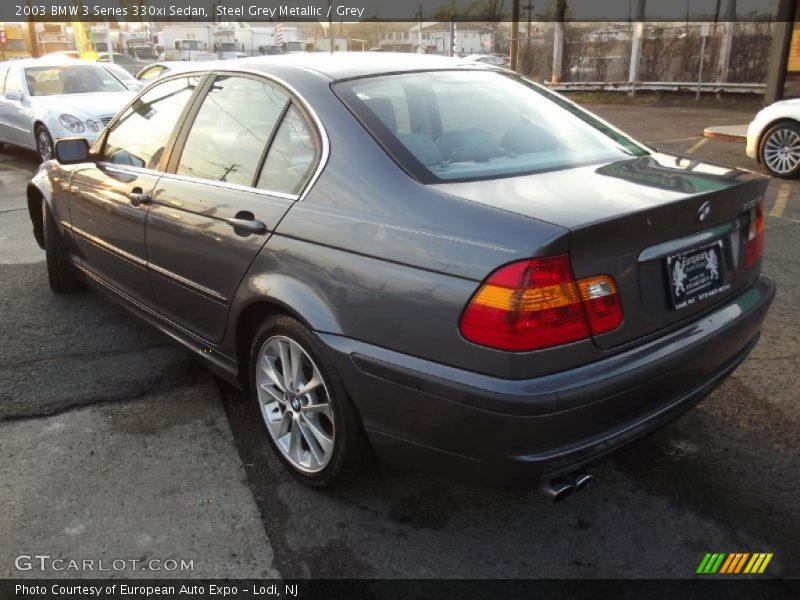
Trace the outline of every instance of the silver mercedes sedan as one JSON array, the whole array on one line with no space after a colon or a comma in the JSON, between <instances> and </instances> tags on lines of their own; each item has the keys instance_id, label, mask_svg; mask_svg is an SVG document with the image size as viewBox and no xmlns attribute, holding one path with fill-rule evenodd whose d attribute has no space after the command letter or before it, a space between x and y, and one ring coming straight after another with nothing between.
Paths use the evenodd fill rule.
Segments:
<instances>
[{"instance_id":1,"label":"silver mercedes sedan","mask_svg":"<svg viewBox=\"0 0 800 600\"><path fill-rule=\"evenodd\" d=\"M94 143L100 132L116 113L131 100L134 94L112 71L94 62L74 59L55 58L47 60L41 59L19 60L0 63L0 149L7 144L35 150L43 162L53 157L53 142L65 137L82 136L89 144Z\"/></svg>"}]
</instances>

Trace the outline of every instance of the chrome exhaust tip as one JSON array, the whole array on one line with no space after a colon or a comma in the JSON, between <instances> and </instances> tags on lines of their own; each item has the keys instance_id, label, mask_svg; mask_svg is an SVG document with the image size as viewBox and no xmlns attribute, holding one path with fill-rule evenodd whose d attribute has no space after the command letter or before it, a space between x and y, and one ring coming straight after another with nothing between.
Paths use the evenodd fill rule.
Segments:
<instances>
[{"instance_id":1,"label":"chrome exhaust tip","mask_svg":"<svg viewBox=\"0 0 800 600\"><path fill-rule=\"evenodd\" d=\"M541 489L546 496L550 498L554 502L559 502L561 501L572 493L574 489L573 485L562 479L558 478L543 482Z\"/></svg>"},{"instance_id":2,"label":"chrome exhaust tip","mask_svg":"<svg viewBox=\"0 0 800 600\"><path fill-rule=\"evenodd\" d=\"M593 481L593 477L591 474L580 472L576 472L571 475L571 482L573 486L576 491L580 491L586 487Z\"/></svg>"}]
</instances>

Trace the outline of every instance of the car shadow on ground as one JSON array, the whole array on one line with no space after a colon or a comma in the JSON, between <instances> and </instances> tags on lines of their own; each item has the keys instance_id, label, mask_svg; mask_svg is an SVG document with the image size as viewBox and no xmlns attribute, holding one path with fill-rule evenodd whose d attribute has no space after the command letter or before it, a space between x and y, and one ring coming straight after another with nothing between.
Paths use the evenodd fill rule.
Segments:
<instances>
[{"instance_id":1,"label":"car shadow on ground","mask_svg":"<svg viewBox=\"0 0 800 600\"><path fill-rule=\"evenodd\" d=\"M486 489L371 461L358 480L330 491L313 490L295 480L280 463L266 439L254 401L220 381L222 398L266 531L275 549L277 569L286 577L641 577L691 577L706 550L777 551L773 572L788 566L786 561L800 549L785 526L798 521L793 506L797 485L765 495L763 489L778 477L790 477L796 470L798 459L770 423L782 417L766 409L754 418L764 424L756 447L752 431L730 422L738 409L753 402L744 382L733 379L706 402L657 434L634 443L589 469L596 477L596 483L555 506L537 492L514 492ZM772 453L763 453L763 444L772 447Z\"/></svg>"}]
</instances>

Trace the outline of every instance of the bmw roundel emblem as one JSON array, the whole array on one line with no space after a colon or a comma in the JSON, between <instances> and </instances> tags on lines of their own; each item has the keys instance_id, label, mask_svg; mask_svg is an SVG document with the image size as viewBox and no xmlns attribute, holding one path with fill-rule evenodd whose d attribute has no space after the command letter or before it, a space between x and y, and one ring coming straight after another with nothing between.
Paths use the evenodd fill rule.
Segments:
<instances>
[{"instance_id":1,"label":"bmw roundel emblem","mask_svg":"<svg viewBox=\"0 0 800 600\"><path fill-rule=\"evenodd\" d=\"M699 223L703 222L708 218L711 209L711 205L710 201L706 201L699 207L698 214L697 218Z\"/></svg>"}]
</instances>

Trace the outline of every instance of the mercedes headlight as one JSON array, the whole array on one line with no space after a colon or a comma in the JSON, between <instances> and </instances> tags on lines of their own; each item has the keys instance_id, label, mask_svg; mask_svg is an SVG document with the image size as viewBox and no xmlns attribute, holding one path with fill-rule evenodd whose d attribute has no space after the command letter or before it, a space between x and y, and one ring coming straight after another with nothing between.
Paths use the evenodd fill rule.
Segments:
<instances>
[{"instance_id":1,"label":"mercedes headlight","mask_svg":"<svg viewBox=\"0 0 800 600\"><path fill-rule=\"evenodd\" d=\"M85 122L86 128L88 131L93 132L98 132L100 129L100 125L95 121L90 119Z\"/></svg>"},{"instance_id":2,"label":"mercedes headlight","mask_svg":"<svg viewBox=\"0 0 800 600\"><path fill-rule=\"evenodd\" d=\"M85 126L83 122L75 116L68 114L62 114L59 118L60 123L64 128L73 133L80 133L85 130Z\"/></svg>"}]
</instances>

